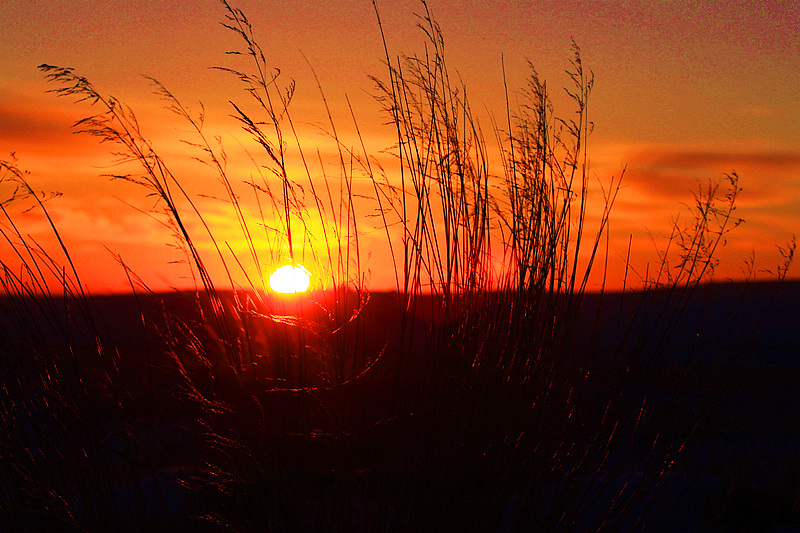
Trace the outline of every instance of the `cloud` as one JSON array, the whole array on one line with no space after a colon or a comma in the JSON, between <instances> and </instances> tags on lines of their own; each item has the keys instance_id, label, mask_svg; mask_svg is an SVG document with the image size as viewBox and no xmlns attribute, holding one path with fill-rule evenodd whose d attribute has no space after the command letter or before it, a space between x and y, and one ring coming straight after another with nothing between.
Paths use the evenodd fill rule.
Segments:
<instances>
[{"instance_id":1,"label":"cloud","mask_svg":"<svg viewBox=\"0 0 800 533\"><path fill-rule=\"evenodd\" d=\"M736 172L740 179L739 184L743 191L740 197L741 206L771 206L800 201L798 190L800 186L800 150L745 149L719 149L656 146L648 148L633 150L627 154L628 168L626 184L637 191L635 195L662 203L668 201L682 201L688 199L691 191L696 191L698 186L708 180L720 179L727 173Z\"/></svg>"},{"instance_id":2,"label":"cloud","mask_svg":"<svg viewBox=\"0 0 800 533\"><path fill-rule=\"evenodd\" d=\"M81 117L80 110L61 101L57 101L53 95L41 95L37 96L22 94L16 91L9 93L4 92L0 99L0 139L7 143L52 142L63 140L65 133L69 133L69 126Z\"/></svg>"},{"instance_id":3,"label":"cloud","mask_svg":"<svg viewBox=\"0 0 800 533\"><path fill-rule=\"evenodd\" d=\"M643 163L664 168L681 169L716 169L728 167L761 167L771 169L800 168L800 151L794 150L733 150L677 149L663 148L641 152L637 156L637 161Z\"/></svg>"}]
</instances>

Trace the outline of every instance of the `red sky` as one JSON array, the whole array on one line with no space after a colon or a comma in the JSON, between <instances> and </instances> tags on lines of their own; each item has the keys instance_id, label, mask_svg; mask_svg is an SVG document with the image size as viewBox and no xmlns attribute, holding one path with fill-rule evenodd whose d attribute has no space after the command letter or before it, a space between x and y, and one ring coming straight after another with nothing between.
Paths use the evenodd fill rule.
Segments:
<instances>
[{"instance_id":1,"label":"red sky","mask_svg":"<svg viewBox=\"0 0 800 533\"><path fill-rule=\"evenodd\" d=\"M444 34L449 68L461 76L487 138L492 138L490 113L502 118L504 104L501 56L512 94L525 82L528 58L551 88L565 84L572 37L581 46L584 63L597 77L588 110L595 127L588 147L593 179L605 182L627 165L625 180L611 221L610 286L618 285L629 235L638 271L656 257L653 241L663 243L672 216L682 212L698 182L736 170L742 190L736 215L747 221L728 238L717 278L740 278L744 262L754 250L757 268L772 268L779 262L778 245L785 245L800 228L800 6L796 1L537 1L430 1L430 7ZM155 77L194 110L205 103L207 133L220 136L231 156L231 173L247 180L254 171L235 157L246 137L229 117L229 99L247 101L232 76L206 67L231 64L225 53L239 43L220 23L225 12L217 1L57 1L5 0L0 7L5 26L0 36L0 160L14 152L34 188L64 193L47 204L88 286L95 292L125 290L125 277L108 250L118 254L155 289L189 283L164 227L138 210L149 211L153 202L137 187L100 176L114 171L111 147L69 132L71 123L93 112L91 108L44 92L50 88L36 67L42 63L73 67L104 93L113 94L134 109L145 132L196 193L216 194L213 177L191 161L179 139L188 134L186 126L164 109L141 74ZM315 69L344 136L355 142L345 96L350 99L369 150L376 152L394 142L371 96L370 74L384 78L383 47L370 0L256 2L250 0L233 3L247 14L270 62L298 83L292 114L300 126L306 150L330 153L331 145L309 125L327 120L309 64ZM424 40L413 16L422 6L413 0L386 0L378 2L391 54L421 52ZM371 219L361 222L363 263L375 288L390 288L389 263ZM230 215L220 204L198 198L219 239L237 250L240 242ZM20 213L25 231L47 246L47 226L32 213ZM555 96L556 112L568 113L564 98ZM14 259L3 249L0 259L10 264ZM210 254L197 225L198 242ZM495 173L503 168L495 158Z\"/></svg>"}]
</instances>

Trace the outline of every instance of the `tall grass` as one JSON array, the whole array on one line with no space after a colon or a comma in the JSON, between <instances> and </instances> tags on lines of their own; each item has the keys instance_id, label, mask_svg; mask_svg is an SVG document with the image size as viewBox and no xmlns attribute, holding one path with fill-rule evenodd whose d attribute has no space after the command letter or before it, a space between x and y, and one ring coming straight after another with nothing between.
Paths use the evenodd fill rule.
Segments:
<instances>
[{"instance_id":1,"label":"tall grass","mask_svg":"<svg viewBox=\"0 0 800 533\"><path fill-rule=\"evenodd\" d=\"M130 326L143 332L135 351L116 341L99 318L96 300L86 293L54 224L59 250L45 250L18 228L7 206L27 202L49 219L47 208L14 161L2 162L3 182L16 190L3 205L5 243L18 254L21 270L4 265L2 484L3 519L11 528L95 530L104 527L257 530L430 531L434 530L609 531L643 529L661 518L681 486L684 460L696 451L708 410L689 414L679 400L681 369L664 378L665 346L699 283L710 278L718 248L738 221L734 215L738 183L735 173L696 194L691 225L676 225L653 276L646 275L634 317L619 315L615 329L584 336L584 298L590 274L599 262L622 175L606 184L599 222L589 225L588 104L594 80L575 44L568 73L573 112L559 119L546 86L532 67L521 105L512 110L508 94L500 95L509 111L487 142L461 86L450 80L441 31L423 1L420 25L426 40L425 56L385 56L385 75L373 77L376 95L397 135L392 170L367 153L362 139L342 140L328 110L328 130L339 174L327 175L325 160L302 145L291 107L295 86L267 61L245 14L223 0L224 26L240 38L242 66L220 68L241 82L247 102L231 101L231 114L255 142L253 177L242 185L230 178L226 151L204 130L204 113L193 114L163 84L151 79L157 95L192 129L187 143L214 173L221 197L236 218L246 251L240 254L217 236L187 178L177 175L143 133L132 110L68 68L40 66L58 95L89 102L97 113L78 122L75 128L114 145L122 161L139 170L111 177L137 184L158 202L159 215L172 228L196 287L192 293L156 295L120 260L138 307ZM358 203L367 182L395 272L396 290L389 295L369 294L359 241L368 222ZM263 264L299 261L298 246L317 264L324 288L305 298L280 298L265 288ZM242 202L241 185L257 207L255 218ZM292 177L288 161L300 161L305 177ZM197 244L205 239L214 245L211 258ZM211 261L222 265L223 278L211 275ZM499 152L500 172L494 170L491 153Z\"/></svg>"}]
</instances>

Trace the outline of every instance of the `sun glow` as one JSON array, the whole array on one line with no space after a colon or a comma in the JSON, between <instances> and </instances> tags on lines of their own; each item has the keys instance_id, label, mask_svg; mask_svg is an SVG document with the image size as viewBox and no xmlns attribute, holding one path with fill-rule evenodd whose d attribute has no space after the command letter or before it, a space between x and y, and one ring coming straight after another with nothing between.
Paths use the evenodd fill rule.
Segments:
<instances>
[{"instance_id":1,"label":"sun glow","mask_svg":"<svg viewBox=\"0 0 800 533\"><path fill-rule=\"evenodd\" d=\"M278 293L298 293L305 292L309 288L311 275L307 269L301 265L284 265L273 272L270 277L269 283L272 290Z\"/></svg>"}]
</instances>

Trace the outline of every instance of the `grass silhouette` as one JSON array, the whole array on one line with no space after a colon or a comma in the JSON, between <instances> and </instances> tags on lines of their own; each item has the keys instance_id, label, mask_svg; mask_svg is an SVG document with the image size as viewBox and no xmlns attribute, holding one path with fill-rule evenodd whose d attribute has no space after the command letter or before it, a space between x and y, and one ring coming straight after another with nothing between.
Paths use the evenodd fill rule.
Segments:
<instances>
[{"instance_id":1,"label":"grass silhouette","mask_svg":"<svg viewBox=\"0 0 800 533\"><path fill-rule=\"evenodd\" d=\"M555 113L546 84L532 67L522 105L512 111L507 94L505 123L494 125L491 150L472 112L464 88L450 81L441 31L423 1L420 25L427 41L425 56L385 56L386 72L372 79L386 118L396 131L393 172L367 153L363 140L343 141L328 110L328 130L339 175L312 170L313 155L303 147L290 109L295 86L269 64L244 13L224 1L225 26L239 37L248 68L221 67L241 82L247 103L231 101L233 116L259 147L247 187L259 206L255 219L244 206L221 145L204 131L202 112L195 115L155 79L154 90L191 129L190 146L213 172L237 221L246 252L238 254L216 234L184 177L177 175L143 134L132 110L68 68L41 65L56 94L91 103L96 113L76 123L76 129L113 144L122 162L138 166L138 172L111 176L137 184L153 199L184 253L196 290L171 294L154 294L119 257L133 294L122 303L88 295L42 199L13 159L2 163L2 183L13 191L2 204L4 241L18 256L20 267L3 264L2 395L0 505L4 527L10 530L461 531L612 531L642 529L658 524L687 483L688 468L714 418L713 403L699 410L681 400L691 384L690 363L670 357L670 339L702 282L711 279L718 248L739 221L734 215L739 180L734 173L697 191L689 225L676 224L657 266L636 291L624 290L610 327L603 306L587 305L586 286L598 263L622 175L609 182L597 226L588 224L587 108L593 81L575 44L568 74L574 112L562 119ZM364 272L360 242L366 213L358 211L366 182L395 268L396 291L371 294ZM271 294L260 266L281 260L296 263L295 243L307 240L325 285L304 298ZM23 204L47 217L59 248L46 250L19 228L11 208ZM307 174L298 180L289 170L289 159L300 160ZM498 178L489 161L492 149L499 151L503 169ZM224 266L225 278L216 280L207 266L212 259ZM792 243L777 274L782 280L795 252ZM214 245L209 259L198 244L205 238Z\"/></svg>"}]
</instances>

